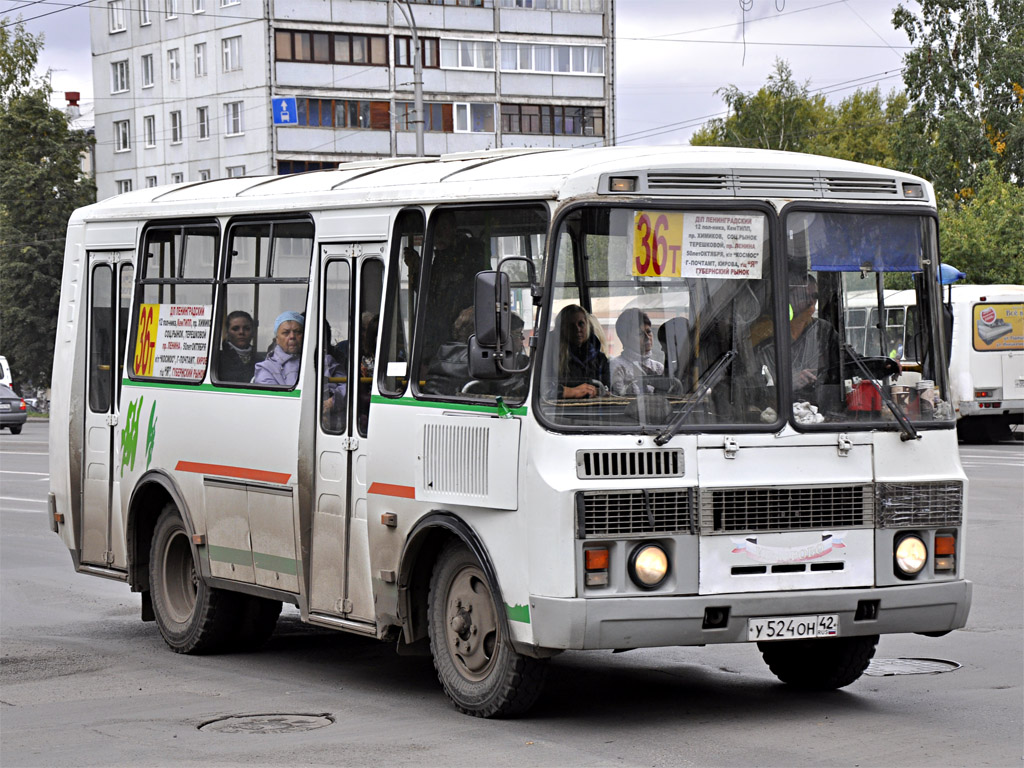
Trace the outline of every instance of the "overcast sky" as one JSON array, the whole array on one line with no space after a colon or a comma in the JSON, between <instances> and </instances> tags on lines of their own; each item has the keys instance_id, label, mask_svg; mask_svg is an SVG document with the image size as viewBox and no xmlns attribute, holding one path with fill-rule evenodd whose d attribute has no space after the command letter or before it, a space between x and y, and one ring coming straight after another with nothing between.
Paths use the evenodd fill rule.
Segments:
<instances>
[{"instance_id":1,"label":"overcast sky","mask_svg":"<svg viewBox=\"0 0 1024 768\"><path fill-rule=\"evenodd\" d=\"M896 0L616 0L617 137L619 143L686 143L692 132L709 118L723 114L724 104L714 91L729 84L751 92L763 85L777 57L788 61L796 79L837 102L857 89L879 85L884 93L902 86L900 70L908 42L904 34L893 29L891 19ZM56 105L64 106L63 91L81 91L83 118L89 120L93 109L88 6L87 0L0 0L4 24L22 14L30 32L46 34L39 70L51 70Z\"/></svg>"}]
</instances>

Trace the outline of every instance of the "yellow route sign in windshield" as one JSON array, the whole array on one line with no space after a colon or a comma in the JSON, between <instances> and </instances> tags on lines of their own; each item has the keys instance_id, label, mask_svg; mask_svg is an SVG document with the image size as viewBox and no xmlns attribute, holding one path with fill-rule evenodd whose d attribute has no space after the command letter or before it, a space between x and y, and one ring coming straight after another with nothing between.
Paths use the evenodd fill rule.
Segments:
<instances>
[{"instance_id":1,"label":"yellow route sign in windshield","mask_svg":"<svg viewBox=\"0 0 1024 768\"><path fill-rule=\"evenodd\" d=\"M683 235L683 214L657 211L648 212L636 211L634 217L632 275L637 276L660 277L681 277L681 255Z\"/></svg>"},{"instance_id":2,"label":"yellow route sign in windshield","mask_svg":"<svg viewBox=\"0 0 1024 768\"><path fill-rule=\"evenodd\" d=\"M764 214L754 212L676 212L634 211L631 258L631 274L636 277L678 278L760 279L766 239Z\"/></svg>"}]
</instances>

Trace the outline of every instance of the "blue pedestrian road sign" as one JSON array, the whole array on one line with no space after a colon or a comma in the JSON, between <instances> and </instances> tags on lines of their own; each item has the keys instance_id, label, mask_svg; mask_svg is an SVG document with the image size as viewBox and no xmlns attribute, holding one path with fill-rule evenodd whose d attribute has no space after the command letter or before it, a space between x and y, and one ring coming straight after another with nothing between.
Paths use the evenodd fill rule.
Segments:
<instances>
[{"instance_id":1,"label":"blue pedestrian road sign","mask_svg":"<svg viewBox=\"0 0 1024 768\"><path fill-rule=\"evenodd\" d=\"M295 97L281 97L272 99L273 121L275 125L290 125L297 124L297 106Z\"/></svg>"}]
</instances>

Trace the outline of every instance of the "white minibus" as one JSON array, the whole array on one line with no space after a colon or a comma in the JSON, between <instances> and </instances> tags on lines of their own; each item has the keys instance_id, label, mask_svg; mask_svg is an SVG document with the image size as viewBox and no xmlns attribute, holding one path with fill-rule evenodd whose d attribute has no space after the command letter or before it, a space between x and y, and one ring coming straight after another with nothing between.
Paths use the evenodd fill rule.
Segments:
<instances>
[{"instance_id":1,"label":"white minibus","mask_svg":"<svg viewBox=\"0 0 1024 768\"><path fill-rule=\"evenodd\" d=\"M271 636L283 602L296 606L302 621L395 643L401 652L430 651L445 693L460 711L481 717L521 714L538 698L550 659L564 651L742 643L756 647L778 679L799 688L830 689L851 684L866 670L882 633L941 635L965 626L972 594L964 573L965 476L959 462L940 304L935 197L930 183L905 173L814 156L740 149L614 147L570 150L512 150L361 162L301 175L225 179L133 191L79 210L69 220L53 375L49 517L79 572L121 581L141 596L141 612L176 653L202 653L255 647ZM897 277L915 284L920 375L911 392L894 360L847 344L846 311L854 297L882 296Z\"/></svg>"}]
</instances>

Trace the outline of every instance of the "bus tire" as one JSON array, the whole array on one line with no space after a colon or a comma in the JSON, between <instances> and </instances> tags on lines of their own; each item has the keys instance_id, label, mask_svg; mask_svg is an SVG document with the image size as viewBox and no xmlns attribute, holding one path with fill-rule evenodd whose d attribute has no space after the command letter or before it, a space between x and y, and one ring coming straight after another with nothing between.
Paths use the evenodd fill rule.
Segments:
<instances>
[{"instance_id":1,"label":"bus tire","mask_svg":"<svg viewBox=\"0 0 1024 768\"><path fill-rule=\"evenodd\" d=\"M150 556L150 583L152 604L157 624L167 645L177 653L200 654L225 650L237 632L238 600L235 594L209 587L202 579L192 553L189 534L175 505L167 504L160 514L152 538Z\"/></svg>"},{"instance_id":2,"label":"bus tire","mask_svg":"<svg viewBox=\"0 0 1024 768\"><path fill-rule=\"evenodd\" d=\"M758 648L773 674L781 681L801 690L818 691L832 690L847 686L857 680L867 668L874 654L879 635L827 638L803 640L760 642Z\"/></svg>"},{"instance_id":3,"label":"bus tire","mask_svg":"<svg viewBox=\"0 0 1024 768\"><path fill-rule=\"evenodd\" d=\"M272 635L275 628L282 609L282 602L248 595L238 595L241 602L239 620L237 626L234 648L241 651L255 651L260 649Z\"/></svg>"},{"instance_id":4,"label":"bus tire","mask_svg":"<svg viewBox=\"0 0 1024 768\"><path fill-rule=\"evenodd\" d=\"M506 629L485 572L473 554L460 542L452 542L443 549L432 573L428 602L428 631L434 664L445 693L460 712L479 717L506 717L523 713L536 701L542 690L546 673L546 660L530 658L516 652L506 635Z\"/></svg>"}]
</instances>

